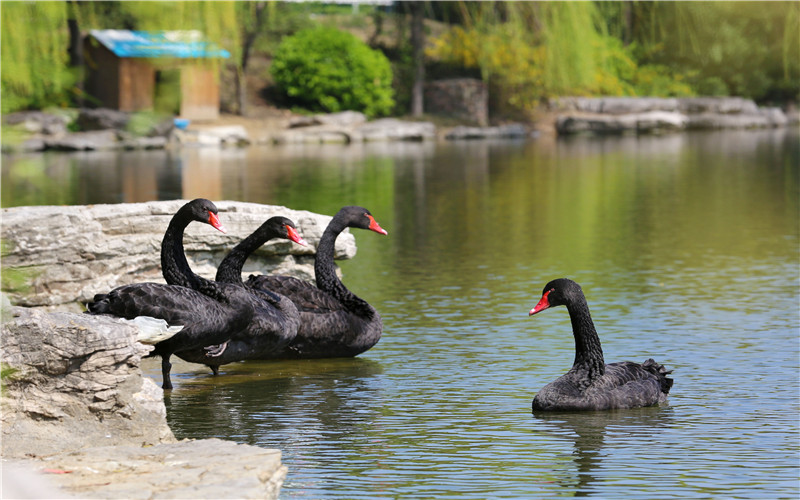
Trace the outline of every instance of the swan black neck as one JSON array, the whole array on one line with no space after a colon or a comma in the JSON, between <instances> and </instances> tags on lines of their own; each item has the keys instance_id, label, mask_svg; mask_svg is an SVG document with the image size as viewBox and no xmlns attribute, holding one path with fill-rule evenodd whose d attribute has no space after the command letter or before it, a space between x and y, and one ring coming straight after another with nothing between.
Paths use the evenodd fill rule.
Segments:
<instances>
[{"instance_id":1,"label":"swan black neck","mask_svg":"<svg viewBox=\"0 0 800 500\"><path fill-rule=\"evenodd\" d=\"M603 375L605 371L604 358L599 338L593 323L586 299L582 296L578 299L566 304L570 316L575 342L576 353L574 362L573 370L586 370L592 380Z\"/></svg>"},{"instance_id":2,"label":"swan black neck","mask_svg":"<svg viewBox=\"0 0 800 500\"><path fill-rule=\"evenodd\" d=\"M252 233L233 248L223 260L218 269L215 280L221 282L241 284L243 283L241 276L244 264L251 254L269 240L278 236L274 231L260 229Z\"/></svg>"},{"instance_id":3,"label":"swan black neck","mask_svg":"<svg viewBox=\"0 0 800 500\"><path fill-rule=\"evenodd\" d=\"M345 308L354 313L370 318L374 311L368 303L348 290L337 276L334 262L335 242L338 236L347 226L338 217L334 217L323 233L318 246L315 261L315 273L317 287L337 299Z\"/></svg>"},{"instance_id":4,"label":"swan black neck","mask_svg":"<svg viewBox=\"0 0 800 500\"><path fill-rule=\"evenodd\" d=\"M188 211L182 208L171 220L162 240L161 251L161 257L162 273L166 282L171 285L177 285L196 290L210 297L220 300L226 300L218 286L213 281L203 278L192 271L186 258L183 245L184 230L193 219Z\"/></svg>"}]
</instances>

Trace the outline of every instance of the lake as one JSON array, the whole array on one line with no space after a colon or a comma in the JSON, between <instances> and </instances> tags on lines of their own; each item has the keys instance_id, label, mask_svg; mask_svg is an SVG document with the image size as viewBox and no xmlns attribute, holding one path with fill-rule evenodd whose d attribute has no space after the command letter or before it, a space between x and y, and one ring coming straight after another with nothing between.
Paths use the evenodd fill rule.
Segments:
<instances>
[{"instance_id":1,"label":"lake","mask_svg":"<svg viewBox=\"0 0 800 500\"><path fill-rule=\"evenodd\" d=\"M279 147L236 149L20 155L2 157L2 205L110 203L200 197L268 203L333 215L343 204L367 206L389 235L355 230L359 254L341 264L345 285L379 309L384 321L383 339L375 347L355 359L237 363L224 366L217 378L202 366L175 363L172 393L166 397L169 424L178 438L218 437L281 450L289 470L281 498L533 498L591 496L599 498L798 498L800 491L800 135L796 129L686 133L660 136ZM569 369L575 355L570 323L564 307L528 317L548 280L568 276L583 285L608 362L653 358L675 372L669 405L625 411L531 415L531 400L539 389ZM159 362L146 359L146 373L160 384Z\"/></svg>"}]
</instances>

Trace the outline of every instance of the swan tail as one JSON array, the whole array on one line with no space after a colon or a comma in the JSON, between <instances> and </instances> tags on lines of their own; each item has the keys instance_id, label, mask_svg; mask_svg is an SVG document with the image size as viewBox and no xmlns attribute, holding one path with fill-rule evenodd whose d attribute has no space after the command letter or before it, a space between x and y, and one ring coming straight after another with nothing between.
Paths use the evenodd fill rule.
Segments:
<instances>
[{"instance_id":1,"label":"swan tail","mask_svg":"<svg viewBox=\"0 0 800 500\"><path fill-rule=\"evenodd\" d=\"M668 394L673 384L674 380L666 376L671 374L673 370L668 370L662 365L658 363L651 358L644 362L642 366L645 370L655 375L659 379L661 390L664 394Z\"/></svg>"}]
</instances>

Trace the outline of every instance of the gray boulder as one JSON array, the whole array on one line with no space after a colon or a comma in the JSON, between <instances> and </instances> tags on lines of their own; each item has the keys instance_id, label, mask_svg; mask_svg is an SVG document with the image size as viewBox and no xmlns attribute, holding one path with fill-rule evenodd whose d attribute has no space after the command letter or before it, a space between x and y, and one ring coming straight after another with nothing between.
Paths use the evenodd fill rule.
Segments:
<instances>
[{"instance_id":1,"label":"gray boulder","mask_svg":"<svg viewBox=\"0 0 800 500\"><path fill-rule=\"evenodd\" d=\"M429 122L413 122L405 121L393 118L385 118L365 123L357 129L364 141L379 141L383 140L394 141L420 141L436 139L436 129L434 124Z\"/></svg>"},{"instance_id":2,"label":"gray boulder","mask_svg":"<svg viewBox=\"0 0 800 500\"><path fill-rule=\"evenodd\" d=\"M50 150L65 151L106 150L110 150L119 148L118 137L116 130L95 130L97 131L77 132L53 138L49 138L45 139L45 148Z\"/></svg>"},{"instance_id":3,"label":"gray boulder","mask_svg":"<svg viewBox=\"0 0 800 500\"><path fill-rule=\"evenodd\" d=\"M130 120L130 113L106 108L98 108L94 109L86 108L81 108L76 122L80 130L85 131L105 130L109 129L124 130Z\"/></svg>"},{"instance_id":4,"label":"gray boulder","mask_svg":"<svg viewBox=\"0 0 800 500\"><path fill-rule=\"evenodd\" d=\"M587 132L600 134L607 133L622 133L630 131L641 133L691 129L725 129L777 127L786 125L790 121L779 108L759 108L752 100L735 97L655 98L613 97L591 98L567 98L550 101L551 108L564 111L556 120L556 129L559 134L573 134Z\"/></svg>"},{"instance_id":5,"label":"gray boulder","mask_svg":"<svg viewBox=\"0 0 800 500\"><path fill-rule=\"evenodd\" d=\"M39 111L23 111L9 114L3 117L4 124L12 126L18 126L30 133L49 135L59 135L67 132L67 125L70 120L66 115L50 113Z\"/></svg>"},{"instance_id":6,"label":"gray boulder","mask_svg":"<svg viewBox=\"0 0 800 500\"><path fill-rule=\"evenodd\" d=\"M356 127L367 122L367 117L363 113L354 111L345 111L341 112L326 114L319 114L311 116L301 116L292 118L289 123L289 128L297 128L322 125L333 127Z\"/></svg>"},{"instance_id":7,"label":"gray boulder","mask_svg":"<svg viewBox=\"0 0 800 500\"><path fill-rule=\"evenodd\" d=\"M509 124L500 126L486 127L476 127L458 126L453 128L445 134L445 138L451 140L485 139L490 138L522 138L527 137L531 134L527 127L521 124Z\"/></svg>"},{"instance_id":8,"label":"gray boulder","mask_svg":"<svg viewBox=\"0 0 800 500\"><path fill-rule=\"evenodd\" d=\"M143 377L139 367L141 359L150 349L136 342L136 328L111 318L60 312L50 313L24 308L13 307L4 309L0 353L4 368L11 373L3 379L2 406L2 451L4 457L40 456L92 446L126 444L151 445L176 441L167 424L161 389L151 380Z\"/></svg>"},{"instance_id":9,"label":"gray boulder","mask_svg":"<svg viewBox=\"0 0 800 500\"><path fill-rule=\"evenodd\" d=\"M273 144L315 144L338 143L354 143L384 141L422 141L436 138L436 126L429 122L412 122L391 118L368 121L362 113L347 111L345 112L296 118L290 122L290 129L273 135L272 140Z\"/></svg>"},{"instance_id":10,"label":"gray boulder","mask_svg":"<svg viewBox=\"0 0 800 500\"><path fill-rule=\"evenodd\" d=\"M2 238L4 242L3 271L10 288L8 295L14 304L32 307L46 306L62 310L80 311L82 307L79 303L124 284L147 281L163 283L160 265L160 242L172 216L187 200L110 205L18 207L3 209ZM187 228L184 243L190 265L200 275L213 280L218 265L231 248L273 215L283 215L293 220L310 246L304 247L282 239L262 247L246 262L243 272L245 278L251 273L277 273L313 280L313 262L319 240L331 217L282 207L240 202L222 201L216 203L220 211L220 219L229 232L224 235L206 224L193 223ZM336 259L352 258L356 254L355 238L346 230L336 241Z\"/></svg>"},{"instance_id":11,"label":"gray boulder","mask_svg":"<svg viewBox=\"0 0 800 500\"><path fill-rule=\"evenodd\" d=\"M3 466L2 497L8 498L166 498L276 498L288 470L281 463L280 451L213 439L177 442L167 424L162 390L151 380L142 376L140 359L150 348L136 342L137 328L113 318L4 306L0 346L0 358L3 364L3 390L0 394Z\"/></svg>"}]
</instances>

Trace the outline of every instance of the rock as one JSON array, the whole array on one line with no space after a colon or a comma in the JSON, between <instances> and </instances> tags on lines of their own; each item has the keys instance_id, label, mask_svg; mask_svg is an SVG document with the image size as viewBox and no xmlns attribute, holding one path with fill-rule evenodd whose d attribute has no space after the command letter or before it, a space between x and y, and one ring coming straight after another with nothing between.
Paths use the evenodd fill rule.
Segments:
<instances>
[{"instance_id":1,"label":"rock","mask_svg":"<svg viewBox=\"0 0 800 500\"><path fill-rule=\"evenodd\" d=\"M240 125L228 125L230 126L209 127L184 130L176 128L172 129L170 136L171 141L184 145L199 146L210 146L214 147L227 146L243 146L251 143L246 129Z\"/></svg>"},{"instance_id":2,"label":"rock","mask_svg":"<svg viewBox=\"0 0 800 500\"><path fill-rule=\"evenodd\" d=\"M4 305L0 353L3 364L2 418L3 498L65 498L70 494L78 498L276 498L288 470L281 463L280 451L213 439L177 442L167 424L162 390L151 380L142 376L140 360L149 349L136 341L137 328L113 318L60 312L52 313ZM42 485L42 475L50 481Z\"/></svg>"},{"instance_id":3,"label":"rock","mask_svg":"<svg viewBox=\"0 0 800 500\"><path fill-rule=\"evenodd\" d=\"M436 127L430 122L411 122L390 118L383 119L367 122L362 121L363 114L350 112L343 112L330 115L317 115L311 119L297 121L292 129L273 135L272 142L276 144L313 144L336 143L354 143L378 141L421 141L435 138Z\"/></svg>"},{"instance_id":4,"label":"rock","mask_svg":"<svg viewBox=\"0 0 800 500\"><path fill-rule=\"evenodd\" d=\"M0 350L4 371L10 370L11 374L5 377L2 395L2 451L4 457L40 456L92 446L125 444L152 445L175 440L166 422L166 414L161 391L152 380L144 378L139 367L141 359L150 349L135 341L137 329L111 318L59 312L51 313L13 306L4 314Z\"/></svg>"},{"instance_id":5,"label":"rock","mask_svg":"<svg viewBox=\"0 0 800 500\"><path fill-rule=\"evenodd\" d=\"M7 125L17 125L23 128L26 132L48 135L58 135L66 133L69 118L63 115L50 113L39 111L24 111L12 113L3 116L3 122Z\"/></svg>"},{"instance_id":6,"label":"rock","mask_svg":"<svg viewBox=\"0 0 800 500\"><path fill-rule=\"evenodd\" d=\"M531 134L527 127L521 124L509 124L505 125L492 127L471 127L461 126L455 127L445 134L445 138L451 140L483 139L490 138L522 138L527 137Z\"/></svg>"},{"instance_id":7,"label":"rock","mask_svg":"<svg viewBox=\"0 0 800 500\"><path fill-rule=\"evenodd\" d=\"M435 139L436 135L436 126L429 122L414 122L404 121L393 118L385 118L365 123L357 129L364 141L378 141L382 140L397 141L421 141Z\"/></svg>"},{"instance_id":8,"label":"rock","mask_svg":"<svg viewBox=\"0 0 800 500\"><path fill-rule=\"evenodd\" d=\"M45 140L40 137L33 137L23 141L23 142L14 148L11 148L15 151L22 152L40 152L45 150L47 146Z\"/></svg>"},{"instance_id":9,"label":"rock","mask_svg":"<svg viewBox=\"0 0 800 500\"><path fill-rule=\"evenodd\" d=\"M651 111L649 112L620 115L592 115L586 116L564 115L557 117L556 128L559 134L574 134L584 132L591 132L601 134L618 134L626 131L651 132L666 130L678 130L685 127L687 119L684 115L675 112Z\"/></svg>"},{"instance_id":10,"label":"rock","mask_svg":"<svg viewBox=\"0 0 800 500\"><path fill-rule=\"evenodd\" d=\"M686 98L649 98L605 97L601 98L563 98L551 101L551 106L567 112L557 117L556 126L558 134L572 134L585 132L600 133L620 133L631 131L642 133L690 129L717 129L774 127L786 125L789 121L779 108L759 108L752 100L735 97L708 97Z\"/></svg>"},{"instance_id":11,"label":"rock","mask_svg":"<svg viewBox=\"0 0 800 500\"><path fill-rule=\"evenodd\" d=\"M107 150L116 149L120 146L117 141L117 132L114 130L97 130L99 131L78 132L51 139L45 139L45 148L51 150L64 151Z\"/></svg>"},{"instance_id":12,"label":"rock","mask_svg":"<svg viewBox=\"0 0 800 500\"><path fill-rule=\"evenodd\" d=\"M738 97L697 97L693 98L682 98L678 100L679 104L679 110L688 114L706 113L727 114L740 114L755 115L759 113L759 107L751 100Z\"/></svg>"},{"instance_id":13,"label":"rock","mask_svg":"<svg viewBox=\"0 0 800 500\"><path fill-rule=\"evenodd\" d=\"M319 114L311 116L292 118L289 123L289 128L298 128L312 126L323 125L331 127L339 127L352 128L367 122L366 115L360 112L352 111L345 111L329 114Z\"/></svg>"},{"instance_id":14,"label":"rock","mask_svg":"<svg viewBox=\"0 0 800 500\"><path fill-rule=\"evenodd\" d=\"M350 130L333 129L326 126L311 126L301 129L294 129L274 135L272 142L275 144L345 144L361 138Z\"/></svg>"},{"instance_id":15,"label":"rock","mask_svg":"<svg viewBox=\"0 0 800 500\"><path fill-rule=\"evenodd\" d=\"M215 439L194 440L148 447L123 446L117 447L98 447L55 455L37 463L27 465L37 471L58 471L45 476L51 484L78 498L142 498L277 499L288 469L281 464L281 454L279 450L261 448Z\"/></svg>"},{"instance_id":16,"label":"rock","mask_svg":"<svg viewBox=\"0 0 800 500\"><path fill-rule=\"evenodd\" d=\"M121 144L122 149L130 150L137 149L163 149L167 146L168 142L166 137L158 136L154 136L150 137L134 137L126 138Z\"/></svg>"},{"instance_id":17,"label":"rock","mask_svg":"<svg viewBox=\"0 0 800 500\"><path fill-rule=\"evenodd\" d=\"M7 293L14 304L32 307L48 306L64 310L83 310L79 303L91 300L96 293L104 293L123 284L148 281L163 283L160 266L160 242L171 217L187 200L167 201L116 205L16 207L2 210L2 236L5 246L3 260L4 278L16 278ZM331 217L282 207L239 202L223 201L217 203L222 221L229 234L223 234L204 224L194 223L187 228L184 239L188 259L194 271L213 280L218 265L229 250L271 216L284 215L293 220L310 246L302 247L291 242L279 240L263 246L248 259L243 270L245 278L251 273L279 273L312 280L314 255L320 238ZM336 259L351 258L356 254L355 238L346 230L336 241Z\"/></svg>"},{"instance_id":18,"label":"rock","mask_svg":"<svg viewBox=\"0 0 800 500\"><path fill-rule=\"evenodd\" d=\"M118 130L124 130L130 120L130 113L106 108L98 108L94 109L86 108L81 108L76 122L81 131L92 131L113 129Z\"/></svg>"}]
</instances>

